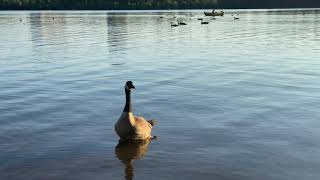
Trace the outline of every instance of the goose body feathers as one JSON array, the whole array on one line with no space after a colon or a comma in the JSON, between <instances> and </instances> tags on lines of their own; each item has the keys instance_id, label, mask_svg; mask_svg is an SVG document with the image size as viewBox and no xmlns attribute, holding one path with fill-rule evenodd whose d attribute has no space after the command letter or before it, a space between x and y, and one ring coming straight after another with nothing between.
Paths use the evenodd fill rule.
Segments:
<instances>
[{"instance_id":1,"label":"goose body feathers","mask_svg":"<svg viewBox=\"0 0 320 180\"><path fill-rule=\"evenodd\" d=\"M153 127L155 123L155 120L152 120L148 121L142 117L137 117L133 115L131 101L131 89L134 88L131 81L127 81L125 88L126 96L126 104L123 112L115 125L115 130L121 140L132 140L151 139L152 137L151 132Z\"/></svg>"}]
</instances>

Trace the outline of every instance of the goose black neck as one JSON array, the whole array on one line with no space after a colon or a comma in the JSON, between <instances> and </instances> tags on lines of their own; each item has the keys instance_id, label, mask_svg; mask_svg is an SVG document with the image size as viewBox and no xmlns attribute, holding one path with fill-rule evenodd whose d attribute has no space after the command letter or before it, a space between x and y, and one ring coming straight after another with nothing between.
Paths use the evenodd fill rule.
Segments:
<instances>
[{"instance_id":1,"label":"goose black neck","mask_svg":"<svg viewBox=\"0 0 320 180\"><path fill-rule=\"evenodd\" d=\"M131 91L129 90L125 90L126 98L126 102L123 112L132 112L131 96Z\"/></svg>"}]
</instances>

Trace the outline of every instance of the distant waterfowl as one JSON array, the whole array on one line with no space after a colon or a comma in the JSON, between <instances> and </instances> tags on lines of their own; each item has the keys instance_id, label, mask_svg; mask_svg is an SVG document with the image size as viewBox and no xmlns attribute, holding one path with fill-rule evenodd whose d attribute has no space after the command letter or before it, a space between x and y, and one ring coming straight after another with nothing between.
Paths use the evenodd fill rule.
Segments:
<instances>
[{"instance_id":1,"label":"distant waterfowl","mask_svg":"<svg viewBox=\"0 0 320 180\"><path fill-rule=\"evenodd\" d=\"M171 22L171 27L176 27L180 25L177 24L173 24L175 23Z\"/></svg>"},{"instance_id":2,"label":"distant waterfowl","mask_svg":"<svg viewBox=\"0 0 320 180\"><path fill-rule=\"evenodd\" d=\"M234 20L239 20L241 18L238 17L234 17Z\"/></svg>"},{"instance_id":3,"label":"distant waterfowl","mask_svg":"<svg viewBox=\"0 0 320 180\"><path fill-rule=\"evenodd\" d=\"M23 21L20 17L20 22L22 22Z\"/></svg>"},{"instance_id":4,"label":"distant waterfowl","mask_svg":"<svg viewBox=\"0 0 320 180\"><path fill-rule=\"evenodd\" d=\"M210 24L208 23L210 22L206 21L201 20L201 24Z\"/></svg>"},{"instance_id":5,"label":"distant waterfowl","mask_svg":"<svg viewBox=\"0 0 320 180\"><path fill-rule=\"evenodd\" d=\"M178 25L187 25L184 21L183 23L180 19L180 21L178 21Z\"/></svg>"},{"instance_id":6,"label":"distant waterfowl","mask_svg":"<svg viewBox=\"0 0 320 180\"><path fill-rule=\"evenodd\" d=\"M201 20L202 22L203 18L199 18L196 20Z\"/></svg>"},{"instance_id":7,"label":"distant waterfowl","mask_svg":"<svg viewBox=\"0 0 320 180\"><path fill-rule=\"evenodd\" d=\"M134 116L132 111L131 96L131 90L136 88L135 87L131 81L127 81L125 85L126 103L123 111L119 119L115 125L115 130L118 135L119 136L121 141L143 139L152 139L153 137L151 134L152 127L154 126L155 122L155 120L151 120L147 121L142 117L136 117Z\"/></svg>"}]
</instances>

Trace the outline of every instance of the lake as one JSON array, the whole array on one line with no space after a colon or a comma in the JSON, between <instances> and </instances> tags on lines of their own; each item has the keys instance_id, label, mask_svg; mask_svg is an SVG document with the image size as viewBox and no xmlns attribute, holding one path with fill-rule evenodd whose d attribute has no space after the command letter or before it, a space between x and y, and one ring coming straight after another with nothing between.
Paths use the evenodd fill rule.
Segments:
<instances>
[{"instance_id":1,"label":"lake","mask_svg":"<svg viewBox=\"0 0 320 180\"><path fill-rule=\"evenodd\" d=\"M314 180L320 177L320 9L293 9L289 10L226 10L224 17L206 18L209 24L201 25L198 19L203 17L203 10L169 11L0 11L0 179L30 179L34 180L65 179L117 179L156 180L165 179L274 180ZM158 123L153 130L156 140L116 147L119 140L113 128L122 111L125 103L124 84L128 80L132 80L136 88L132 93L134 114L157 119ZM187 26L171 27L170 22L176 22L178 18L183 20Z\"/></svg>"}]
</instances>

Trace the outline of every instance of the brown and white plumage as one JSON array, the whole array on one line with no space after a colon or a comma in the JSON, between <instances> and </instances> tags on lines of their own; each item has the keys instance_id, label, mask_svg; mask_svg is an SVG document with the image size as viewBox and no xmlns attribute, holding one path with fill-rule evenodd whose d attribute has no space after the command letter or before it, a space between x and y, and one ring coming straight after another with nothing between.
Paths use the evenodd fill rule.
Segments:
<instances>
[{"instance_id":1,"label":"brown and white plumage","mask_svg":"<svg viewBox=\"0 0 320 180\"><path fill-rule=\"evenodd\" d=\"M127 81L125 86L126 102L124 109L119 119L115 125L115 130L121 140L146 139L151 139L152 137L151 132L153 127L155 123L155 120L146 121L143 117L135 117L132 112L131 95L131 89L135 89L131 81Z\"/></svg>"}]
</instances>

